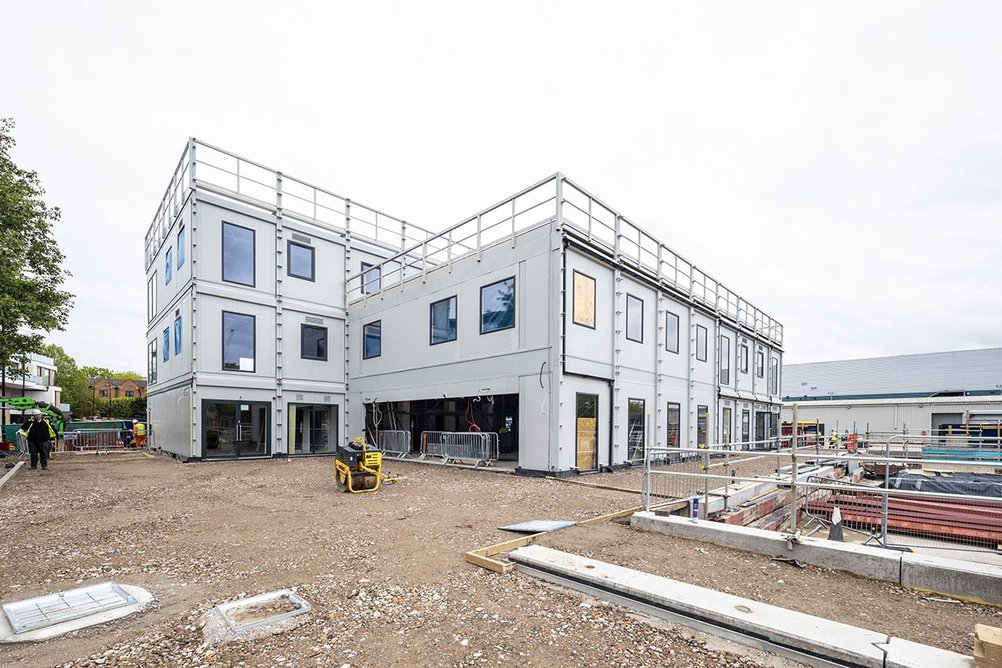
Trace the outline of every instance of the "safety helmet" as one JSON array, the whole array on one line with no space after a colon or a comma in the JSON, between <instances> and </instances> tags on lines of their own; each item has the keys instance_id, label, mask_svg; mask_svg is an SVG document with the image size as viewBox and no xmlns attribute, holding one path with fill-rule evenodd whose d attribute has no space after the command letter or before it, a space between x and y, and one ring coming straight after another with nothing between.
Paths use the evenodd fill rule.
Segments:
<instances>
[{"instance_id":1,"label":"safety helmet","mask_svg":"<svg viewBox=\"0 0 1002 668\"><path fill-rule=\"evenodd\" d=\"M24 413L27 415L31 416L38 415L42 415L42 411L32 408L34 409L29 409Z\"/></svg>"}]
</instances>

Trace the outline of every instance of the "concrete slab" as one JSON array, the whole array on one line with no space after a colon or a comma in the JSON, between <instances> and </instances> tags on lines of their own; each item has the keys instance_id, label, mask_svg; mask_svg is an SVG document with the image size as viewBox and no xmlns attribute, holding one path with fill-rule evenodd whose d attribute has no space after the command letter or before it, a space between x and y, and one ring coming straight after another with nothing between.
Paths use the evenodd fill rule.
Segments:
<instances>
[{"instance_id":1,"label":"concrete slab","mask_svg":"<svg viewBox=\"0 0 1002 668\"><path fill-rule=\"evenodd\" d=\"M118 584L117 586L124 590L134 598L136 603L56 624L35 630L16 634L5 614L0 614L0 643L9 643L45 640L87 627L121 618L141 610L153 600L153 596L146 590L138 586Z\"/></svg>"},{"instance_id":2,"label":"concrete slab","mask_svg":"<svg viewBox=\"0 0 1002 668\"><path fill-rule=\"evenodd\" d=\"M677 581L531 544L512 552L508 557L521 566L555 574L568 579L611 591L618 595L641 601L661 609L732 630L829 661L876 668L884 667L884 652L876 646L886 644L890 641L887 635L808 615Z\"/></svg>"},{"instance_id":3,"label":"concrete slab","mask_svg":"<svg viewBox=\"0 0 1002 668\"><path fill-rule=\"evenodd\" d=\"M1002 605L1002 567L994 565L936 557L934 556L906 553L901 556L901 584L906 587L943 593L967 600L996 605Z\"/></svg>"},{"instance_id":4,"label":"concrete slab","mask_svg":"<svg viewBox=\"0 0 1002 668\"><path fill-rule=\"evenodd\" d=\"M934 666L938 668L971 668L975 665L972 657L925 645L920 644L894 637L891 637L888 643L879 647L885 651L885 668L929 668Z\"/></svg>"},{"instance_id":5,"label":"concrete slab","mask_svg":"<svg viewBox=\"0 0 1002 668\"><path fill-rule=\"evenodd\" d=\"M791 546L783 534L762 529L707 521L693 522L687 518L658 516L648 511L634 514L631 520L631 525L642 530L653 531L690 539L704 541L771 556L789 557L805 563L848 572L884 581L899 583L900 571L900 553L883 549L805 537Z\"/></svg>"}]
</instances>

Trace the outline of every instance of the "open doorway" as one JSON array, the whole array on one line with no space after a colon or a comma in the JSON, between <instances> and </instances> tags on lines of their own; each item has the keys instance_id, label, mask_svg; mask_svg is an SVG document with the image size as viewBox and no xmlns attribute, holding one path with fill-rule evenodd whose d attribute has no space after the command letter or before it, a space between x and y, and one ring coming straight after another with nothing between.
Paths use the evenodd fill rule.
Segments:
<instances>
[{"instance_id":1,"label":"open doorway","mask_svg":"<svg viewBox=\"0 0 1002 668\"><path fill-rule=\"evenodd\" d=\"M467 397L461 397L389 402L378 402L366 404L366 437L371 442L376 442L376 432L383 430L399 430L410 432L411 453L420 452L422 431L462 432L471 431L494 432L498 434L500 461L518 461L519 400L518 394Z\"/></svg>"}]
</instances>

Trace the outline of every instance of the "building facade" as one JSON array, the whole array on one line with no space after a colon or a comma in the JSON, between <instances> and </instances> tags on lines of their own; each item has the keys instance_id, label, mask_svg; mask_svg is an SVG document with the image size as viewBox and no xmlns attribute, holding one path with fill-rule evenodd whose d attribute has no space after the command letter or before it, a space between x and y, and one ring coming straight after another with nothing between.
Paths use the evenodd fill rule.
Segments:
<instances>
[{"instance_id":1,"label":"building facade","mask_svg":"<svg viewBox=\"0 0 1002 668\"><path fill-rule=\"evenodd\" d=\"M147 236L149 408L156 446L185 458L323 454L355 435L389 429L407 432L416 451L423 432L481 430L499 433L501 455L526 473L594 470L641 461L646 447L761 440L777 434L783 327L559 173L437 234L191 139Z\"/></svg>"}]
</instances>

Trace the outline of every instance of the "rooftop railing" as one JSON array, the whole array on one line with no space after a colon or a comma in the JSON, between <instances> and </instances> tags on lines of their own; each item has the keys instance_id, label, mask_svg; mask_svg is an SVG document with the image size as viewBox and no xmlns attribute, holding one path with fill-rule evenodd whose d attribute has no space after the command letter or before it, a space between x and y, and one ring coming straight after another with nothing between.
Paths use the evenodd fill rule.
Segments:
<instances>
[{"instance_id":1,"label":"rooftop railing","mask_svg":"<svg viewBox=\"0 0 1002 668\"><path fill-rule=\"evenodd\" d=\"M391 251L403 250L432 236L432 232L421 227L237 155L192 138L187 144L176 167L146 236L146 266L151 265L177 216L181 213L190 192L195 188L273 212L281 211L283 217L296 219L366 240Z\"/></svg>"}]
</instances>

